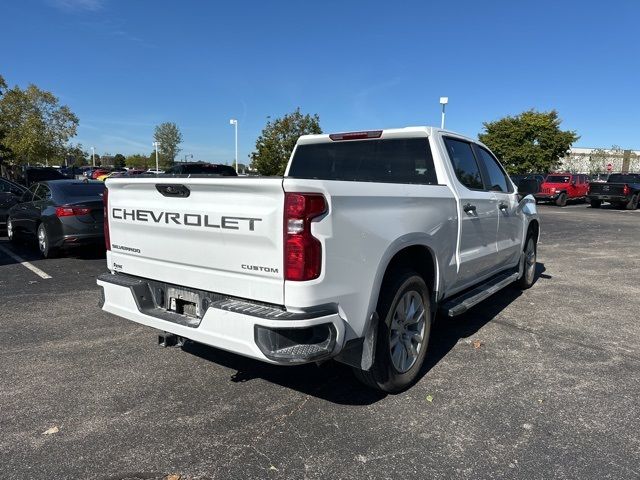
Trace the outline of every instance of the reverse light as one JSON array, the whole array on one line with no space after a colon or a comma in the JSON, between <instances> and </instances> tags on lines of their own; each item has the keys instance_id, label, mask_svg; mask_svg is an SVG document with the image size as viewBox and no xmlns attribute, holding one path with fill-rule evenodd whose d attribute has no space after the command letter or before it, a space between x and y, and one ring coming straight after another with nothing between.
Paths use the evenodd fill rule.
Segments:
<instances>
[{"instance_id":1,"label":"reverse light","mask_svg":"<svg viewBox=\"0 0 640 480\"><path fill-rule=\"evenodd\" d=\"M91 209L83 207L72 207L62 206L60 207L56 207L55 212L56 216L58 217L79 216L86 215L90 214Z\"/></svg>"},{"instance_id":2,"label":"reverse light","mask_svg":"<svg viewBox=\"0 0 640 480\"><path fill-rule=\"evenodd\" d=\"M314 193L285 193L284 218L284 264L285 280L298 281L306 281L320 277L322 261L322 247L320 241L311 234L311 220L325 213L327 209L327 204L323 195Z\"/></svg>"},{"instance_id":3,"label":"reverse light","mask_svg":"<svg viewBox=\"0 0 640 480\"><path fill-rule=\"evenodd\" d=\"M106 250L109 251L111 250L110 237L109 221L108 212L108 192L109 192L108 188L105 188L103 194L103 198L104 218L103 222L104 228L104 234Z\"/></svg>"}]
</instances>

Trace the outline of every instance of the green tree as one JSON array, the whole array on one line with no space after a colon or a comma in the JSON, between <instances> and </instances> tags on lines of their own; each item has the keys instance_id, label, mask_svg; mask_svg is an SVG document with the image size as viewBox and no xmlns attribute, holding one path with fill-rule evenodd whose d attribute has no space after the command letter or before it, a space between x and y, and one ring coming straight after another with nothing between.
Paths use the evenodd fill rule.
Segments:
<instances>
[{"instance_id":1,"label":"green tree","mask_svg":"<svg viewBox=\"0 0 640 480\"><path fill-rule=\"evenodd\" d=\"M139 154L134 154L126 157L125 162L126 166L131 168L144 169L146 170L150 164L149 161L149 157L145 155Z\"/></svg>"},{"instance_id":2,"label":"green tree","mask_svg":"<svg viewBox=\"0 0 640 480\"><path fill-rule=\"evenodd\" d=\"M2 127L1 121L0 123L0 176L7 176L7 172L5 169L5 165L12 156L12 152L9 148L5 146L4 141L5 131ZM0 98L8 88L4 77L0 74Z\"/></svg>"},{"instance_id":3,"label":"green tree","mask_svg":"<svg viewBox=\"0 0 640 480\"><path fill-rule=\"evenodd\" d=\"M256 170L262 175L283 175L289 158L298 139L301 135L322 133L319 116L317 115L302 114L299 107L295 111L273 121L269 120L256 142L256 150L250 154L251 162L251 168Z\"/></svg>"},{"instance_id":4,"label":"green tree","mask_svg":"<svg viewBox=\"0 0 640 480\"><path fill-rule=\"evenodd\" d=\"M156 126L154 134L154 140L160 144L158 149L160 162L163 166L167 167L173 165L176 157L180 151L179 144L182 143L182 135L176 124L171 122L166 122Z\"/></svg>"},{"instance_id":5,"label":"green tree","mask_svg":"<svg viewBox=\"0 0 640 480\"><path fill-rule=\"evenodd\" d=\"M82 166L90 163L90 158L89 154L85 151L82 145L78 143L79 144L74 145L70 145L67 147L65 156L68 165Z\"/></svg>"},{"instance_id":6,"label":"green tree","mask_svg":"<svg viewBox=\"0 0 640 480\"><path fill-rule=\"evenodd\" d=\"M114 167L118 168L122 168L125 167L126 163L126 159L124 155L117 153L113 158L113 163Z\"/></svg>"},{"instance_id":7,"label":"green tree","mask_svg":"<svg viewBox=\"0 0 640 480\"><path fill-rule=\"evenodd\" d=\"M580 138L575 131L564 131L560 129L560 121L557 111L539 112L532 109L515 116L508 116L496 121L483 123L484 132L478 135L479 139L497 155L509 173L516 174L551 171L560 164L560 157L565 156L572 144Z\"/></svg>"},{"instance_id":8,"label":"green tree","mask_svg":"<svg viewBox=\"0 0 640 480\"><path fill-rule=\"evenodd\" d=\"M75 136L78 123L78 119L68 107L60 104L58 98L51 93L40 89L32 84L23 90L16 86L12 88L6 88L6 82L2 79L0 86L3 92L0 102L0 130L2 134L2 143L4 147L12 151L14 162L20 164L31 162L43 162L46 158L50 159L63 157L66 149L66 145L69 139Z\"/></svg>"}]
</instances>

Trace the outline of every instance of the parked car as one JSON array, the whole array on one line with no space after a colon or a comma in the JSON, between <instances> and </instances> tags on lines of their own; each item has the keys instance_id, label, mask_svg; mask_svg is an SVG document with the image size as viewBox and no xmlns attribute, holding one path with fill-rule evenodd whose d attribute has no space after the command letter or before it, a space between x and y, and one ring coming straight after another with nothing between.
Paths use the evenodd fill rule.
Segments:
<instances>
[{"instance_id":1,"label":"parked car","mask_svg":"<svg viewBox=\"0 0 640 480\"><path fill-rule=\"evenodd\" d=\"M99 168L92 171L91 176L90 178L96 180L99 176L106 175L107 175L112 172L112 169L106 168Z\"/></svg>"},{"instance_id":2,"label":"parked car","mask_svg":"<svg viewBox=\"0 0 640 480\"><path fill-rule=\"evenodd\" d=\"M547 175L540 188L540 192L533 195L538 202L555 202L556 205L562 207L566 205L568 201L586 201L588 185L588 176L584 174L555 173Z\"/></svg>"},{"instance_id":3,"label":"parked car","mask_svg":"<svg viewBox=\"0 0 640 480\"><path fill-rule=\"evenodd\" d=\"M640 195L640 174L636 173L617 173L610 174L606 183L590 183L587 198L593 208L599 208L604 200L619 208L624 208L628 210L635 210L638 206Z\"/></svg>"},{"instance_id":4,"label":"parked car","mask_svg":"<svg viewBox=\"0 0 640 480\"><path fill-rule=\"evenodd\" d=\"M27 189L21 185L18 184L5 178L0 178L0 230L5 230L8 212L11 207L19 202L22 196Z\"/></svg>"},{"instance_id":5,"label":"parked car","mask_svg":"<svg viewBox=\"0 0 640 480\"><path fill-rule=\"evenodd\" d=\"M11 241L17 241L22 238L33 238L37 239L39 249L44 258L48 258L55 255L60 249L89 244L97 244L104 245L103 219L104 215L102 197L104 190L104 182L67 179L41 182L32 185L22 196L19 203L10 208L7 221L7 235Z\"/></svg>"},{"instance_id":6,"label":"parked car","mask_svg":"<svg viewBox=\"0 0 640 480\"><path fill-rule=\"evenodd\" d=\"M207 163L205 162L192 162L188 163L183 163L177 164L164 171L164 175L206 175L229 176L237 176L237 173L234 168L228 165Z\"/></svg>"},{"instance_id":7,"label":"parked car","mask_svg":"<svg viewBox=\"0 0 640 480\"><path fill-rule=\"evenodd\" d=\"M352 366L363 383L383 391L398 392L415 382L424 362L435 312L439 309L447 316L457 316L513 282L525 289L534 284L539 226L534 197L521 198L499 162L487 147L469 138L429 126L299 137L284 177L242 178L169 176L108 179L105 196L108 273L98 277L104 310L160 330L165 346L182 337L267 362L285 365L315 362L332 358Z\"/></svg>"},{"instance_id":8,"label":"parked car","mask_svg":"<svg viewBox=\"0 0 640 480\"><path fill-rule=\"evenodd\" d=\"M159 174L165 173L165 171L164 170L154 169L147 169L145 173L158 175Z\"/></svg>"},{"instance_id":9,"label":"parked car","mask_svg":"<svg viewBox=\"0 0 640 480\"><path fill-rule=\"evenodd\" d=\"M542 183L544 182L545 176L541 174L522 174L520 175L512 175L511 178L517 187L519 193L526 195L531 194L533 195L540 192Z\"/></svg>"},{"instance_id":10,"label":"parked car","mask_svg":"<svg viewBox=\"0 0 640 480\"><path fill-rule=\"evenodd\" d=\"M35 183L43 181L65 179L70 178L55 169L50 167L29 167L24 172L24 185L28 188Z\"/></svg>"}]
</instances>

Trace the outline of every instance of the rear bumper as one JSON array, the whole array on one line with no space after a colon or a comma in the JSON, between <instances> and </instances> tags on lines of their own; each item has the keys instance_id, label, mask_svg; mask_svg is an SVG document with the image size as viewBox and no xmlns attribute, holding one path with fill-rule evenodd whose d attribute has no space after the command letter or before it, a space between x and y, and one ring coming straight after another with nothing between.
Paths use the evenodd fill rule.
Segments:
<instances>
[{"instance_id":1,"label":"rear bumper","mask_svg":"<svg viewBox=\"0 0 640 480\"><path fill-rule=\"evenodd\" d=\"M631 200L632 196L617 195L595 194L590 194L586 197L588 201L595 200L620 203L627 203Z\"/></svg>"},{"instance_id":2,"label":"rear bumper","mask_svg":"<svg viewBox=\"0 0 640 480\"><path fill-rule=\"evenodd\" d=\"M97 244L104 243L104 234L71 234L67 235L63 235L58 241L56 247L69 247L92 244Z\"/></svg>"},{"instance_id":3,"label":"rear bumper","mask_svg":"<svg viewBox=\"0 0 640 480\"><path fill-rule=\"evenodd\" d=\"M335 309L320 308L315 312L292 313L272 307L224 297L217 294L207 296L207 305L201 317L196 318L171 312L156 306L152 290L158 283L123 275L102 274L98 277L97 284L103 288L102 309L132 321L204 344L273 364L289 365L306 363L333 357L339 353L344 342L345 330L344 322Z\"/></svg>"}]
</instances>

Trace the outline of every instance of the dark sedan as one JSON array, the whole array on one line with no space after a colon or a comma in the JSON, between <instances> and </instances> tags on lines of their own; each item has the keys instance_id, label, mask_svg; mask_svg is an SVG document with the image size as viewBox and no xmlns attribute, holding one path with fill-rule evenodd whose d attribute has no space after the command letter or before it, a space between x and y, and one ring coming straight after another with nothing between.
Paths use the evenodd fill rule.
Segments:
<instances>
[{"instance_id":1,"label":"dark sedan","mask_svg":"<svg viewBox=\"0 0 640 480\"><path fill-rule=\"evenodd\" d=\"M104 245L103 223L104 219L102 198L105 186L103 182L82 180L56 180L36 183L24 193L19 203L10 209L7 221L7 235L12 242L21 237L37 238L39 250L45 258L54 256L59 250L81 245L94 244Z\"/></svg>"},{"instance_id":2,"label":"dark sedan","mask_svg":"<svg viewBox=\"0 0 640 480\"><path fill-rule=\"evenodd\" d=\"M26 188L5 178L0 178L0 230L5 230L8 213L9 209L20 201L20 199L26 190Z\"/></svg>"}]
</instances>

